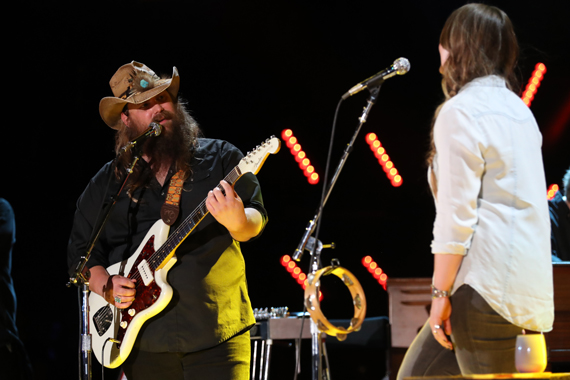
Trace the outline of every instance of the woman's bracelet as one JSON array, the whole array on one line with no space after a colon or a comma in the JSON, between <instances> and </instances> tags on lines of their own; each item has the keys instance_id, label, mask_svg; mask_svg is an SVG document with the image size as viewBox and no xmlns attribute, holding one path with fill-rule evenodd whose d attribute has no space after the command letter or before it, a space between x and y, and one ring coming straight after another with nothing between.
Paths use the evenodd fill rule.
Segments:
<instances>
[{"instance_id":1,"label":"woman's bracelet","mask_svg":"<svg viewBox=\"0 0 570 380\"><path fill-rule=\"evenodd\" d=\"M435 298L449 297L449 291L445 291L437 289L432 283L431 288L431 295L432 299Z\"/></svg>"}]
</instances>

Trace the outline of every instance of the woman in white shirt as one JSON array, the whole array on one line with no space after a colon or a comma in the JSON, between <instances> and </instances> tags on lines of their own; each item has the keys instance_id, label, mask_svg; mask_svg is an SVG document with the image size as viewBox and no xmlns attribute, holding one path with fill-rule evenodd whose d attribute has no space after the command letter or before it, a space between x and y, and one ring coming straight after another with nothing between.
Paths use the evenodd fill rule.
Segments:
<instances>
[{"instance_id":1,"label":"woman in white shirt","mask_svg":"<svg viewBox=\"0 0 570 380\"><path fill-rule=\"evenodd\" d=\"M407 376L447 375L515 372L514 353L516 336L526 330L545 332L552 330L553 314L553 297L549 223L545 180L541 151L542 137L532 113L513 91L518 89L514 72L518 55L518 44L509 17L498 8L481 4L468 4L454 11L446 22L440 37L441 74L445 100L436 111L432 133L432 149L429 155L429 180L436 206L432 246L434 268L430 317L408 350L398 374L399 380Z\"/></svg>"}]
</instances>

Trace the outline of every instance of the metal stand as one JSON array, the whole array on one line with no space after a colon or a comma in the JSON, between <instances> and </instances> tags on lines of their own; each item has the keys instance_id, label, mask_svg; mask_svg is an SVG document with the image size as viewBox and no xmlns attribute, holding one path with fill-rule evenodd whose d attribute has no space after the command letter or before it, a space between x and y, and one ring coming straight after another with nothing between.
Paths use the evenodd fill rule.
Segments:
<instances>
[{"instance_id":1,"label":"metal stand","mask_svg":"<svg viewBox=\"0 0 570 380\"><path fill-rule=\"evenodd\" d=\"M257 375L259 372L259 380L268 380L270 359L271 355L271 348L273 343L273 339L266 339L262 340L255 340L253 343L253 353L251 373L251 380L257 380ZM259 362L259 370L255 367ZM259 350L259 359L257 356ZM258 350L258 345L261 347Z\"/></svg>"},{"instance_id":2,"label":"metal stand","mask_svg":"<svg viewBox=\"0 0 570 380\"><path fill-rule=\"evenodd\" d=\"M354 143L359 133L362 126L366 121L372 106L375 104L381 85L369 89L370 93L367 103L359 120L360 121L351 140L345 149L343 154L328 188L324 189L319 207L313 219L309 221L301 240L292 257L296 261L300 261L305 250L309 251L311 255L311 262L310 275L314 276L320 267L320 253L323 246L317 237L313 238L311 236L319 222L323 209L342 170L353 148ZM326 378L323 377L322 362L322 343L319 334L318 328L311 318L312 344L312 361L313 365L312 376L312 380L330 380L330 375L327 368ZM311 240L314 244L308 244Z\"/></svg>"},{"instance_id":3,"label":"metal stand","mask_svg":"<svg viewBox=\"0 0 570 380\"><path fill-rule=\"evenodd\" d=\"M90 291L89 286L90 272L86 265L93 249L107 221L111 211L124 187L128 179L140 157L138 153L134 153L133 162L127 170L127 174L119 190L115 196L111 198L112 202L107 206L102 215L103 217L102 221L98 223L99 227L95 230L96 232L88 246L86 254L82 256L76 268L67 285L68 287L75 285L81 289L81 318L80 316L81 333L79 375L79 380L91 380L92 376L91 365L92 344L89 323L89 295Z\"/></svg>"},{"instance_id":4,"label":"metal stand","mask_svg":"<svg viewBox=\"0 0 570 380\"><path fill-rule=\"evenodd\" d=\"M256 319L261 318L256 322L256 326L251 330L252 351L251 370L251 380L265 380L269 379L270 362L272 351L274 341L285 340L294 340L295 344L295 359L299 356L301 340L311 338L311 333L308 324L304 324L304 317L294 318L288 316L287 312L287 308L279 308L283 313L267 315L261 309L261 314L256 315ZM300 363L297 362L296 373L300 373ZM253 313L256 314L256 308Z\"/></svg>"}]
</instances>

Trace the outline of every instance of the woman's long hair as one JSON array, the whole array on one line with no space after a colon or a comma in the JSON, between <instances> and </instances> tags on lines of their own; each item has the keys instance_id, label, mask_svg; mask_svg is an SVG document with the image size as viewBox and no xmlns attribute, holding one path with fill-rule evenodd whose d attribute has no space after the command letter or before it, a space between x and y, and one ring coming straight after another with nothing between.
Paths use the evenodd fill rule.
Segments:
<instances>
[{"instance_id":1,"label":"woman's long hair","mask_svg":"<svg viewBox=\"0 0 570 380\"><path fill-rule=\"evenodd\" d=\"M447 20L440 35L440 44L449 52L449 56L440 70L442 74L442 88L446 99L437 108L432 121L431 136L431 147L427 157L427 162L430 166L436 151L433 139L433 126L438 115L445 102L457 94L467 83L477 78L490 75L497 75L505 79L508 88L514 91L518 91L518 81L515 72L519 51L517 39L510 19L503 11L495 7L482 4L473 3L464 6L454 11Z\"/></svg>"}]
</instances>

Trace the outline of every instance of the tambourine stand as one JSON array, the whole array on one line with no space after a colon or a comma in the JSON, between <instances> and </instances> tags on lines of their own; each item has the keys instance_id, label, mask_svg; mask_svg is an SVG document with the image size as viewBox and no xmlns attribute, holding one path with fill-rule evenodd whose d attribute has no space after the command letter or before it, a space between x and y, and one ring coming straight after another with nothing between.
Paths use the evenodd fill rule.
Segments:
<instances>
[{"instance_id":1,"label":"tambourine stand","mask_svg":"<svg viewBox=\"0 0 570 380\"><path fill-rule=\"evenodd\" d=\"M318 326L312 318L310 320L311 341L312 363L312 379L317 380L324 379L329 380L330 376L328 364L323 372L323 356L326 358L326 350L322 337L323 333L319 330ZM306 245L310 252L311 256L311 264L310 275L314 275L320 267L320 254L323 248L323 245L321 241L317 240L313 237L310 237L307 245ZM323 373L326 375L323 378Z\"/></svg>"},{"instance_id":2,"label":"tambourine stand","mask_svg":"<svg viewBox=\"0 0 570 380\"><path fill-rule=\"evenodd\" d=\"M80 357L79 370L80 380L91 380L92 376L92 362L91 358L92 350L92 343L89 325L89 295L90 291L89 286L90 271L86 266L92 251L107 221L111 211L122 190L140 157L135 152L132 163L127 170L127 174L119 190L110 203L102 215L102 222L100 222L96 233L89 244L86 254L83 256L76 267L74 274L70 279L67 286L74 285L81 288L81 315L80 325L81 332L80 349L81 353Z\"/></svg>"},{"instance_id":3,"label":"tambourine stand","mask_svg":"<svg viewBox=\"0 0 570 380\"><path fill-rule=\"evenodd\" d=\"M322 244L317 238L313 238L312 235L317 226L325 205L335 185L353 147L355 141L363 125L366 121L372 107L375 103L380 90L381 84L376 87L369 88L370 95L367 101L367 105L364 109L360 118L358 126L349 143L346 147L328 188L324 189L319 207L314 217L309 222L298 246L292 257L296 261L300 261L305 249L311 253L311 266L309 276L314 276L320 267L320 253L322 248ZM311 317L312 349L312 380L330 380L330 375L327 367L326 378L323 378L322 363L322 356L323 346L318 327ZM318 243L312 247L309 247L309 239L313 239Z\"/></svg>"}]
</instances>

